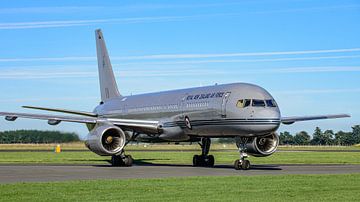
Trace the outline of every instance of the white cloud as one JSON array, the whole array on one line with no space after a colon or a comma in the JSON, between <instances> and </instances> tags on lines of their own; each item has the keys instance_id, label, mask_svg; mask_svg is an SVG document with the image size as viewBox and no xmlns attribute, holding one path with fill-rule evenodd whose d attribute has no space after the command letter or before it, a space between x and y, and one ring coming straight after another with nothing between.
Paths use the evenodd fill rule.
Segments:
<instances>
[{"instance_id":1,"label":"white cloud","mask_svg":"<svg viewBox=\"0 0 360 202\"><path fill-rule=\"evenodd\" d=\"M73 20L51 21L46 21L26 22L4 23L0 23L0 29L24 29L43 28L66 27L81 26L94 25L102 23L102 24L107 23L124 24L143 23L165 22L174 21L179 21L183 20L196 18L208 16L216 16L214 15L195 15L193 16L169 16L149 17L127 18L100 19L88 20Z\"/></svg>"},{"instance_id":2,"label":"white cloud","mask_svg":"<svg viewBox=\"0 0 360 202\"><path fill-rule=\"evenodd\" d=\"M141 64L144 65L148 64L155 65L165 65L186 64L197 64L218 63L244 63L265 62L271 62L292 61L297 61L316 60L337 59L345 59L360 58L360 55L346 55L342 56L329 56L307 57L300 57L280 58L276 58L254 59L225 59L203 60L193 60L171 61L149 62L135 62L123 63L120 65L137 65Z\"/></svg>"},{"instance_id":3,"label":"white cloud","mask_svg":"<svg viewBox=\"0 0 360 202\"><path fill-rule=\"evenodd\" d=\"M0 72L0 79L42 79L65 78L97 78L98 74L96 68L93 68L93 71L84 70L80 70L75 66L68 68L52 68L44 70L35 70L13 69ZM179 67L171 69L167 67L165 70L161 68L148 70L144 69L139 69L135 70L127 69L115 70L115 75L127 78L132 77L159 77L182 76L212 75L228 74L228 70L221 68L210 68L212 69L201 67ZM264 74L286 74L309 73L345 72L360 72L360 66L321 66L315 67L296 67L274 68L242 69L238 71L233 71L231 75Z\"/></svg>"},{"instance_id":4,"label":"white cloud","mask_svg":"<svg viewBox=\"0 0 360 202\"><path fill-rule=\"evenodd\" d=\"M328 53L343 53L360 52L360 48L347 48L345 49L335 49L313 50L287 51L260 52L236 53L229 53L207 54L165 54L153 55L131 56L117 56L111 57L111 60L146 60L181 59L185 59L218 58L223 58L253 56L268 56L291 55L321 54ZM333 59L350 58L355 58L360 57L360 55L345 55L343 56L323 56L315 57L293 58L273 58L257 59L241 60L237 59L229 60L212 60L180 61L167 61L159 63L154 63L154 64L193 63L211 63L234 62L247 62L270 61L278 61L301 60ZM50 61L95 61L97 57L91 56L71 56L67 57L50 57L28 58L0 58L0 62L27 62Z\"/></svg>"}]
</instances>

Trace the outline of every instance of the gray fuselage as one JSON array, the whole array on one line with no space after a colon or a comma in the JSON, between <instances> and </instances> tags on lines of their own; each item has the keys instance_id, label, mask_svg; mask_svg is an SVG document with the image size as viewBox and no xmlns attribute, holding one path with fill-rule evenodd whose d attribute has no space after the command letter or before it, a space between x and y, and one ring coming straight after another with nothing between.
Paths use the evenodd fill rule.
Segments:
<instances>
[{"instance_id":1,"label":"gray fuselage","mask_svg":"<svg viewBox=\"0 0 360 202\"><path fill-rule=\"evenodd\" d=\"M160 134L142 134L143 139L150 139L154 138L167 141L185 141L190 139L190 137L223 137L246 136L250 137L267 135L277 130L280 124L280 111L273 98L266 90L256 85L244 83L234 83L232 84L218 85L185 89L160 92L128 96L110 100L97 106L94 111L97 114L102 117L112 118L141 119L156 120L160 121L163 132ZM268 106L267 101L272 100L273 106ZM247 106L242 104L246 100L250 101Z\"/></svg>"}]
</instances>

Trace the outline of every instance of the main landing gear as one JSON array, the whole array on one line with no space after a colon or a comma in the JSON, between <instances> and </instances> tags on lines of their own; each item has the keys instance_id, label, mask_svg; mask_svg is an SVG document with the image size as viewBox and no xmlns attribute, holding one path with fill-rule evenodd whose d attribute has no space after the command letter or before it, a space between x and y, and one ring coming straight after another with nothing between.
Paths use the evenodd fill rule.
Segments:
<instances>
[{"instance_id":1,"label":"main landing gear","mask_svg":"<svg viewBox=\"0 0 360 202\"><path fill-rule=\"evenodd\" d=\"M250 161L245 159L249 156L246 153L246 145L248 141L249 138L245 137L236 137L236 144L240 153L240 159L235 160L234 164L234 168L237 170L244 169L242 170L246 170L250 169Z\"/></svg>"},{"instance_id":2,"label":"main landing gear","mask_svg":"<svg viewBox=\"0 0 360 202\"><path fill-rule=\"evenodd\" d=\"M214 165L215 160L213 155L208 155L210 148L211 143L211 139L209 138L202 138L200 143L198 144L200 145L202 150L202 154L200 155L194 155L193 158L193 166L198 167L213 167Z\"/></svg>"},{"instance_id":3,"label":"main landing gear","mask_svg":"<svg viewBox=\"0 0 360 202\"><path fill-rule=\"evenodd\" d=\"M111 159L111 165L115 167L128 167L132 166L133 162L133 159L131 155L125 155L125 153L123 149L120 154L121 155L113 155Z\"/></svg>"}]
</instances>

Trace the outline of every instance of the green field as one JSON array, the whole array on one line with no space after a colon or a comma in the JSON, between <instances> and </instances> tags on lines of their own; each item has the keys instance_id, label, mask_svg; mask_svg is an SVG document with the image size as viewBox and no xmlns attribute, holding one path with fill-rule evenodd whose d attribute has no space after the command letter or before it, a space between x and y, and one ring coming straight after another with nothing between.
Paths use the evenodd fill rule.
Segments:
<instances>
[{"instance_id":1,"label":"green field","mask_svg":"<svg viewBox=\"0 0 360 202\"><path fill-rule=\"evenodd\" d=\"M336 201L358 201L360 197L360 174L344 174L342 175L290 175L268 176L243 176L221 177L199 177L152 179L110 180L68 181L64 182L32 183L0 184L0 201L112 201L217 201Z\"/></svg>"},{"instance_id":2,"label":"green field","mask_svg":"<svg viewBox=\"0 0 360 202\"><path fill-rule=\"evenodd\" d=\"M360 174L344 174L340 175L285 175L263 176L201 177L170 178L158 179L101 180L90 180L76 181L0 184L0 201L73 201L137 201L141 200L150 201L252 201L330 201L334 200L349 201L357 201L360 197ZM69 151L85 149L81 143L63 145L64 152L59 153L49 152L40 152L35 150L52 150L54 144L44 145L0 145L0 164L108 164L109 157L101 157L89 151ZM335 152L339 150L355 150L359 147L281 147L280 151L268 157L262 158L250 157L252 164L360 164L360 152ZM127 153L133 156L136 164L150 163L159 164L184 164L191 165L193 155L201 153L198 145L131 145ZM238 153L232 145L215 144L212 153L216 160L215 164L223 164L232 165L234 160L238 158ZM290 152L286 150L319 150L315 152L306 151L296 152ZM1 152L1 150L15 150L11 152ZM321 150L335 150L330 152L322 151ZM32 152L18 150L33 150ZM178 151L168 151L174 149Z\"/></svg>"},{"instance_id":3,"label":"green field","mask_svg":"<svg viewBox=\"0 0 360 202\"><path fill-rule=\"evenodd\" d=\"M201 150L198 144L195 143L190 145L188 144L181 144L177 145L171 144L132 144L127 146L126 149L129 150L179 150L183 151L188 150ZM46 150L53 151L57 144L0 144L0 151L5 150L25 150L23 151L32 150ZM346 150L360 150L360 145L356 146L279 146L278 149L279 151L286 150ZM61 144L61 147L64 151L69 150L89 150L85 146L83 142L75 142L73 143L65 143ZM224 144L216 143L211 145L211 150L232 150L236 151L237 149L235 144Z\"/></svg>"},{"instance_id":4,"label":"green field","mask_svg":"<svg viewBox=\"0 0 360 202\"><path fill-rule=\"evenodd\" d=\"M0 164L107 164L110 157L101 157L89 151L82 151L78 152L64 152L60 153L48 152L0 152ZM278 152L268 157L251 157L249 158L253 164L360 164L360 152ZM159 151L150 151L133 151L126 153L132 155L135 160L135 163L149 163L172 164L191 164L193 155L201 152L191 151L163 152ZM210 153L215 156L215 164L227 164L232 165L235 159L239 158L239 155L237 151L218 151Z\"/></svg>"}]
</instances>

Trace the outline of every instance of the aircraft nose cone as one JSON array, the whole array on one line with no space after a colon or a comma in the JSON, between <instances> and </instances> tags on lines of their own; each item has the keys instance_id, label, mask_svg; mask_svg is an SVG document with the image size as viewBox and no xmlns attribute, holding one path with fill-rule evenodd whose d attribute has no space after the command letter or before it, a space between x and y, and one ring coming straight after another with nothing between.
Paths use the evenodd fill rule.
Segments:
<instances>
[{"instance_id":1,"label":"aircraft nose cone","mask_svg":"<svg viewBox=\"0 0 360 202\"><path fill-rule=\"evenodd\" d=\"M258 131L261 132L266 133L270 133L275 131L279 128L280 124L280 113L278 110L274 109L263 109L265 110L258 111L258 112L254 114L256 119L259 120Z\"/></svg>"}]
</instances>

